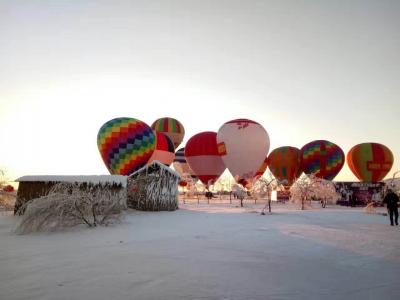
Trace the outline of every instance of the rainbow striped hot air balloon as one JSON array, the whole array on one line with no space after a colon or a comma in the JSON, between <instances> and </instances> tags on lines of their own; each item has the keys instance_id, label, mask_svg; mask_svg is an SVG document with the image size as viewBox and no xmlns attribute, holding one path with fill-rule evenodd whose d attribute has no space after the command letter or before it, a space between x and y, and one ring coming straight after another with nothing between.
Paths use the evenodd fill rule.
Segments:
<instances>
[{"instance_id":1,"label":"rainbow striped hot air balloon","mask_svg":"<svg viewBox=\"0 0 400 300\"><path fill-rule=\"evenodd\" d=\"M184 137L185 131L183 125L177 120L173 118L168 117L164 117L164 118L157 119L151 126L152 129L157 132L161 132L165 134L170 138L174 145L175 149L177 148L182 141Z\"/></svg>"},{"instance_id":2,"label":"rainbow striped hot air balloon","mask_svg":"<svg viewBox=\"0 0 400 300\"><path fill-rule=\"evenodd\" d=\"M333 143L325 140L317 140L309 143L303 146L301 150L302 160L301 166L305 174L315 174L315 176L328 180L332 180L340 171L344 164L345 158L344 153L340 147Z\"/></svg>"},{"instance_id":3,"label":"rainbow striped hot air balloon","mask_svg":"<svg viewBox=\"0 0 400 300\"><path fill-rule=\"evenodd\" d=\"M350 150L347 155L347 162L349 167L356 177L360 180L366 182L377 182L382 180L388 173L392 167L394 158L392 153L389 148L384 145L377 143L363 143L354 146Z\"/></svg>"},{"instance_id":4,"label":"rainbow striped hot air balloon","mask_svg":"<svg viewBox=\"0 0 400 300\"><path fill-rule=\"evenodd\" d=\"M153 153L156 145L156 140L154 132L148 125L141 121L133 118L115 118L105 123L100 129L97 136L97 143L100 154L107 168L111 174L128 175L132 173L145 165Z\"/></svg>"}]
</instances>

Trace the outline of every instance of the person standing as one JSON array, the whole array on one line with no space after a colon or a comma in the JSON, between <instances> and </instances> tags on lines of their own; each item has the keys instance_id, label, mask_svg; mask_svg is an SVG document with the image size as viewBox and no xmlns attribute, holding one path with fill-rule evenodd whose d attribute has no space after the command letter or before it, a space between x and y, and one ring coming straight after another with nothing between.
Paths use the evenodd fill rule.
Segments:
<instances>
[{"instance_id":1,"label":"person standing","mask_svg":"<svg viewBox=\"0 0 400 300\"><path fill-rule=\"evenodd\" d=\"M388 189L388 191L385 197L384 198L383 202L386 203L390 219L391 225L393 227L395 222L396 226L398 225L398 207L399 197L390 189Z\"/></svg>"}]
</instances>

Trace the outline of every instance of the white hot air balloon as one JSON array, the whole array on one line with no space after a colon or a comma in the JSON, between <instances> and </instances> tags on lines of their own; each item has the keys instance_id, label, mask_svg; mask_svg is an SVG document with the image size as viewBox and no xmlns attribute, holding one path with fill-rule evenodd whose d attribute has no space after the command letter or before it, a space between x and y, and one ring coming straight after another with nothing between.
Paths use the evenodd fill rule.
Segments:
<instances>
[{"instance_id":1,"label":"white hot air balloon","mask_svg":"<svg viewBox=\"0 0 400 300\"><path fill-rule=\"evenodd\" d=\"M268 154L270 143L269 137L267 131L257 122L247 119L235 119L222 125L217 134L218 151L221 156L226 166L238 183L248 187L255 178L262 175L263 171L265 171L264 162Z\"/></svg>"}]
</instances>

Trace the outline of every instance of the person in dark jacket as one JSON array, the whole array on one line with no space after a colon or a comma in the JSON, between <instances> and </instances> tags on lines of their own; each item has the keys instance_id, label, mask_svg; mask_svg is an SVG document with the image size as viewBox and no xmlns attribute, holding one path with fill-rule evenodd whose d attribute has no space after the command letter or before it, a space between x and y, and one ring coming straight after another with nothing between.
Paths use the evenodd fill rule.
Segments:
<instances>
[{"instance_id":1,"label":"person in dark jacket","mask_svg":"<svg viewBox=\"0 0 400 300\"><path fill-rule=\"evenodd\" d=\"M390 189L389 188L388 192L384 198L383 202L386 203L390 219L391 225L392 226L394 226L394 222L397 226L398 224L398 207L399 197Z\"/></svg>"}]
</instances>

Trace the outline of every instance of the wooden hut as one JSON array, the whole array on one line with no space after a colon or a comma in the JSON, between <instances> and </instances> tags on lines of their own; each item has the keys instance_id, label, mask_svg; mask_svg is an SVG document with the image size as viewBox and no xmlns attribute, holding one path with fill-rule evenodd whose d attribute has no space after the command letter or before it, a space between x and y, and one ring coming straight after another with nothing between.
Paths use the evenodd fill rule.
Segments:
<instances>
[{"instance_id":1,"label":"wooden hut","mask_svg":"<svg viewBox=\"0 0 400 300\"><path fill-rule=\"evenodd\" d=\"M127 182L127 206L138 210L151 211L173 211L178 209L178 184L180 179L180 175L170 168L156 161L154 161L150 164L140 169L129 176Z\"/></svg>"},{"instance_id":2,"label":"wooden hut","mask_svg":"<svg viewBox=\"0 0 400 300\"><path fill-rule=\"evenodd\" d=\"M81 185L83 189L95 186L111 189L117 192L121 191L122 189L126 189L127 177L119 175L96 175L92 176L25 176L21 177L16 180L19 184L14 210L14 214L24 212L19 210L25 203L32 199L38 198L47 195L53 186L58 183L73 183Z\"/></svg>"}]
</instances>

